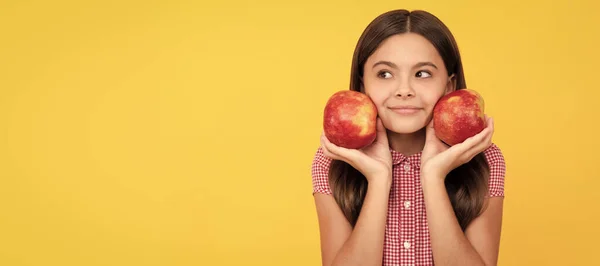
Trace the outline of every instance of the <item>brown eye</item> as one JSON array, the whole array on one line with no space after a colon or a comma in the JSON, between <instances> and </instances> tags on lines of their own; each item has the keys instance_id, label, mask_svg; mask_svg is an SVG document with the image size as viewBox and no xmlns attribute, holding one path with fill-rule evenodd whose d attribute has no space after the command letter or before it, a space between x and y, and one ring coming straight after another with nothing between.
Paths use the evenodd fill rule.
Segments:
<instances>
[{"instance_id":1,"label":"brown eye","mask_svg":"<svg viewBox=\"0 0 600 266\"><path fill-rule=\"evenodd\" d=\"M378 76L381 78L388 79L392 77L390 76L392 76L390 72L386 71L382 71L378 73Z\"/></svg>"},{"instance_id":2,"label":"brown eye","mask_svg":"<svg viewBox=\"0 0 600 266\"><path fill-rule=\"evenodd\" d=\"M431 74L429 72L425 71L418 71L415 76L419 78L424 78L431 77Z\"/></svg>"}]
</instances>

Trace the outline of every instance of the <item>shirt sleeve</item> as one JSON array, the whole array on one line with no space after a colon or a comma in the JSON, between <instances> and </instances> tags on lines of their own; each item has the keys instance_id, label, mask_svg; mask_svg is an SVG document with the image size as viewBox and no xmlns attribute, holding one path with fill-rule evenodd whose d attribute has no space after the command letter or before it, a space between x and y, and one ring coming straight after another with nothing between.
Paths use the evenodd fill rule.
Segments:
<instances>
[{"instance_id":1,"label":"shirt sleeve","mask_svg":"<svg viewBox=\"0 0 600 266\"><path fill-rule=\"evenodd\" d=\"M332 160L324 155L321 147L319 147L313 159L311 170L312 177L313 195L316 193L328 194L332 194L329 184L329 176L328 178L329 168Z\"/></svg>"},{"instance_id":2,"label":"shirt sleeve","mask_svg":"<svg viewBox=\"0 0 600 266\"><path fill-rule=\"evenodd\" d=\"M506 167L504 157L499 147L494 144L492 144L484 153L490 168L490 176L488 186L489 193L488 197L504 197L504 193L505 177Z\"/></svg>"}]
</instances>

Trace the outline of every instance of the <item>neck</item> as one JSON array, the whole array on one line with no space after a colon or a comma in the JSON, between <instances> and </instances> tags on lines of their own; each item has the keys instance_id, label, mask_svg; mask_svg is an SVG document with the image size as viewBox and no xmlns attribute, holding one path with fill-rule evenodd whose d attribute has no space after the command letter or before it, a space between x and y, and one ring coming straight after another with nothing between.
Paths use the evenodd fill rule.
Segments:
<instances>
[{"instance_id":1,"label":"neck","mask_svg":"<svg viewBox=\"0 0 600 266\"><path fill-rule=\"evenodd\" d=\"M425 143L425 128L416 132L409 134L402 134L389 131L387 132L389 142L392 149L406 156L409 156L418 153L422 151Z\"/></svg>"}]
</instances>

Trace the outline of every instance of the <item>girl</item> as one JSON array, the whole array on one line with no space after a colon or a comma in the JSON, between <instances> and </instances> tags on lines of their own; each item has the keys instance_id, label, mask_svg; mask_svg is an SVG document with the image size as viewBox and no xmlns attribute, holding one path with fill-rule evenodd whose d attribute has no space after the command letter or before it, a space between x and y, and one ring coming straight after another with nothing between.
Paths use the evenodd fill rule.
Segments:
<instances>
[{"instance_id":1,"label":"girl","mask_svg":"<svg viewBox=\"0 0 600 266\"><path fill-rule=\"evenodd\" d=\"M381 15L369 24L359 39L353 56L350 89L364 93L370 97L378 108L377 137L373 144L360 150L338 147L328 141L323 134L312 165L313 192L319 224L322 260L323 265L484 265L496 265L499 249L504 191L505 162L500 150L491 140L493 132L493 119L487 118L487 126L482 132L450 148L436 137L432 123L432 111L437 101L444 95L456 89L465 89L466 85L461 58L453 36L444 24L432 14L422 11L394 10Z\"/></svg>"}]
</instances>

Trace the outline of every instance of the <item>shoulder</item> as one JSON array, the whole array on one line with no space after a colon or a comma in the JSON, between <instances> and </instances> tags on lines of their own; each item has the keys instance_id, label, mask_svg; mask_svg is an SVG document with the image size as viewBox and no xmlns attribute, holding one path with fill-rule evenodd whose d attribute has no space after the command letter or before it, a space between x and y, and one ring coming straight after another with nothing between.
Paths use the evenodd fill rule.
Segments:
<instances>
[{"instance_id":1,"label":"shoulder","mask_svg":"<svg viewBox=\"0 0 600 266\"><path fill-rule=\"evenodd\" d=\"M325 156L322 148L320 147L318 147L314 155L312 163L313 168L329 168L330 165L332 161L333 160Z\"/></svg>"},{"instance_id":2,"label":"shoulder","mask_svg":"<svg viewBox=\"0 0 600 266\"><path fill-rule=\"evenodd\" d=\"M320 146L315 153L312 161L311 170L313 190L313 193L332 194L329 184L329 170L332 160L324 155L323 151Z\"/></svg>"},{"instance_id":3,"label":"shoulder","mask_svg":"<svg viewBox=\"0 0 600 266\"><path fill-rule=\"evenodd\" d=\"M485 158L486 156L487 161L490 166L494 164L504 164L504 156L500 148L494 143L492 143L484 152Z\"/></svg>"},{"instance_id":4,"label":"shoulder","mask_svg":"<svg viewBox=\"0 0 600 266\"><path fill-rule=\"evenodd\" d=\"M492 145L485 150L484 153L489 166L489 183L488 181L489 196L504 196L504 190L506 170L506 165L504 156L501 150L496 144L492 143Z\"/></svg>"}]
</instances>

